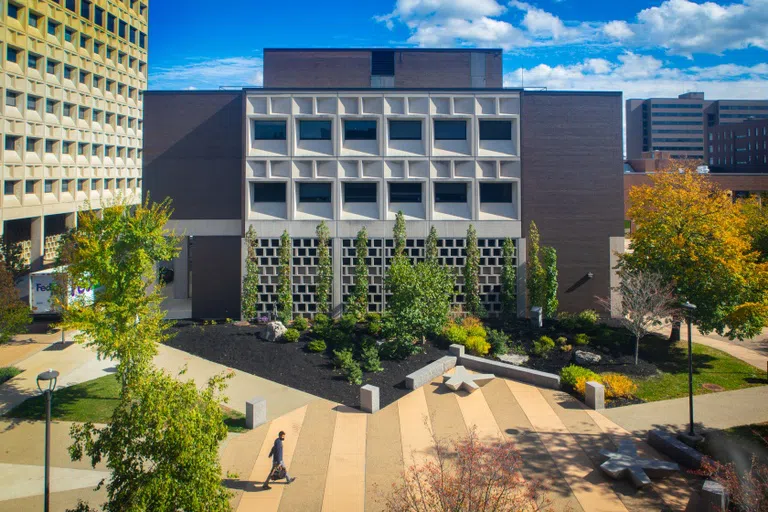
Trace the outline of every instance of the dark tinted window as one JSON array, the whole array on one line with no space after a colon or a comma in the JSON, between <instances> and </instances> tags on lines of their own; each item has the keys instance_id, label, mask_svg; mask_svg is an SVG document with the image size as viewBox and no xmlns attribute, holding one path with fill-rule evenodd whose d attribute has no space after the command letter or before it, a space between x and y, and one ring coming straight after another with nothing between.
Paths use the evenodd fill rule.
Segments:
<instances>
[{"instance_id":1,"label":"dark tinted window","mask_svg":"<svg viewBox=\"0 0 768 512\"><path fill-rule=\"evenodd\" d=\"M330 203L331 201L331 183L299 183L299 202Z\"/></svg>"},{"instance_id":2,"label":"dark tinted window","mask_svg":"<svg viewBox=\"0 0 768 512\"><path fill-rule=\"evenodd\" d=\"M254 139L257 140L286 140L286 121L254 121L253 127Z\"/></svg>"},{"instance_id":3,"label":"dark tinted window","mask_svg":"<svg viewBox=\"0 0 768 512\"><path fill-rule=\"evenodd\" d=\"M282 182L278 183L265 183L257 182L253 184L253 198L254 202L286 202L286 183Z\"/></svg>"},{"instance_id":4,"label":"dark tinted window","mask_svg":"<svg viewBox=\"0 0 768 512\"><path fill-rule=\"evenodd\" d=\"M394 51L386 50L380 51L371 51L371 74L379 76L394 76Z\"/></svg>"},{"instance_id":5,"label":"dark tinted window","mask_svg":"<svg viewBox=\"0 0 768 512\"><path fill-rule=\"evenodd\" d=\"M91 4L90 2L85 0L81 0L81 8L80 15L85 18L90 19L90 10Z\"/></svg>"},{"instance_id":6,"label":"dark tinted window","mask_svg":"<svg viewBox=\"0 0 768 512\"><path fill-rule=\"evenodd\" d=\"M466 140L466 121L462 120L434 120L434 136L435 140Z\"/></svg>"},{"instance_id":7,"label":"dark tinted window","mask_svg":"<svg viewBox=\"0 0 768 512\"><path fill-rule=\"evenodd\" d=\"M512 183L480 183L480 199L481 203L508 203L512 202Z\"/></svg>"},{"instance_id":8,"label":"dark tinted window","mask_svg":"<svg viewBox=\"0 0 768 512\"><path fill-rule=\"evenodd\" d=\"M374 203L377 199L377 188L376 183L344 183L344 198L345 202L368 203Z\"/></svg>"},{"instance_id":9,"label":"dark tinted window","mask_svg":"<svg viewBox=\"0 0 768 512\"><path fill-rule=\"evenodd\" d=\"M331 140L331 128L332 124L330 120L301 120L299 123L299 138L302 140Z\"/></svg>"},{"instance_id":10,"label":"dark tinted window","mask_svg":"<svg viewBox=\"0 0 768 512\"><path fill-rule=\"evenodd\" d=\"M511 121L481 120L479 123L479 128L480 140L511 140L512 134L512 130Z\"/></svg>"},{"instance_id":11,"label":"dark tinted window","mask_svg":"<svg viewBox=\"0 0 768 512\"><path fill-rule=\"evenodd\" d=\"M467 185L464 183L435 183L435 202L440 203L446 202L447 203L467 203Z\"/></svg>"},{"instance_id":12,"label":"dark tinted window","mask_svg":"<svg viewBox=\"0 0 768 512\"><path fill-rule=\"evenodd\" d=\"M389 183L390 203L418 203L422 202L422 183Z\"/></svg>"},{"instance_id":13,"label":"dark tinted window","mask_svg":"<svg viewBox=\"0 0 768 512\"><path fill-rule=\"evenodd\" d=\"M420 140L422 137L421 121L403 120L389 120L389 136L390 140Z\"/></svg>"},{"instance_id":14,"label":"dark tinted window","mask_svg":"<svg viewBox=\"0 0 768 512\"><path fill-rule=\"evenodd\" d=\"M346 140L376 140L376 121L370 120L344 120L344 135Z\"/></svg>"},{"instance_id":15,"label":"dark tinted window","mask_svg":"<svg viewBox=\"0 0 768 512\"><path fill-rule=\"evenodd\" d=\"M127 22L120 20L119 23L119 30L118 35L123 38L127 38L126 37Z\"/></svg>"},{"instance_id":16,"label":"dark tinted window","mask_svg":"<svg viewBox=\"0 0 768 512\"><path fill-rule=\"evenodd\" d=\"M66 8L74 12L76 11L76 1L74 0L66 0L65 5Z\"/></svg>"},{"instance_id":17,"label":"dark tinted window","mask_svg":"<svg viewBox=\"0 0 768 512\"><path fill-rule=\"evenodd\" d=\"M114 33L115 31L115 27L116 17L112 14L107 13L107 28L110 32Z\"/></svg>"},{"instance_id":18,"label":"dark tinted window","mask_svg":"<svg viewBox=\"0 0 768 512\"><path fill-rule=\"evenodd\" d=\"M4 184L4 194L7 195L14 195L14 190L16 182L14 181L5 181Z\"/></svg>"},{"instance_id":19,"label":"dark tinted window","mask_svg":"<svg viewBox=\"0 0 768 512\"><path fill-rule=\"evenodd\" d=\"M104 11L103 9L99 7L95 7L94 12L94 23L100 26L103 26L104 22Z\"/></svg>"}]
</instances>

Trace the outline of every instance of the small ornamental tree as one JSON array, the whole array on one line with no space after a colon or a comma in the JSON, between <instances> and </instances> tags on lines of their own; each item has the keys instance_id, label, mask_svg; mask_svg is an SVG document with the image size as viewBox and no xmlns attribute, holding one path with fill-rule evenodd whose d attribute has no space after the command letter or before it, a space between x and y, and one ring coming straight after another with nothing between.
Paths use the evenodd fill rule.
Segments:
<instances>
[{"instance_id":1,"label":"small ornamental tree","mask_svg":"<svg viewBox=\"0 0 768 512\"><path fill-rule=\"evenodd\" d=\"M480 255L476 231L473 225L470 224L467 232L466 241L466 252L465 265L463 270L464 282L464 288L466 311L473 315L481 317L485 315L485 310L480 299L479 275Z\"/></svg>"},{"instance_id":2,"label":"small ornamental tree","mask_svg":"<svg viewBox=\"0 0 768 512\"><path fill-rule=\"evenodd\" d=\"M412 463L403 473L399 482L395 483L385 505L388 512L470 512L537 511L550 510L549 503L544 497L537 480L526 480L521 473L523 459L512 441L502 439L490 441L481 441L474 427L467 435L453 442L451 446L433 436L433 451L435 455L422 464Z\"/></svg>"},{"instance_id":3,"label":"small ornamental tree","mask_svg":"<svg viewBox=\"0 0 768 512\"><path fill-rule=\"evenodd\" d=\"M393 231L394 245L393 256L398 257L404 255L407 237L406 224L403 212L399 210L396 215L395 225Z\"/></svg>"},{"instance_id":4,"label":"small ornamental tree","mask_svg":"<svg viewBox=\"0 0 768 512\"><path fill-rule=\"evenodd\" d=\"M18 291L15 287L13 277L11 273L5 266L4 262L0 261L0 344L7 342L14 336L25 331L27 326L31 323L30 307L20 300Z\"/></svg>"},{"instance_id":5,"label":"small ornamental tree","mask_svg":"<svg viewBox=\"0 0 768 512\"><path fill-rule=\"evenodd\" d=\"M544 274L544 293L543 314L545 318L553 318L556 316L559 303L557 298L558 284L557 256L556 250L552 247L546 246L541 248Z\"/></svg>"},{"instance_id":6,"label":"small ornamental tree","mask_svg":"<svg viewBox=\"0 0 768 512\"><path fill-rule=\"evenodd\" d=\"M674 294L674 286L657 273L621 268L618 273L620 281L619 286L612 289L621 297L620 314L618 321L635 336L635 364L638 364L639 354L639 345L642 338L651 331L651 327L662 325L663 321L678 314L677 307L679 303ZM609 312L613 311L611 298L598 298L598 302Z\"/></svg>"},{"instance_id":7,"label":"small ornamental tree","mask_svg":"<svg viewBox=\"0 0 768 512\"><path fill-rule=\"evenodd\" d=\"M354 285L353 290L347 305L347 312L355 315L359 321L364 317L368 310L368 299L369 275L367 262L368 252L368 237L366 228L364 226L358 233L355 245L355 264Z\"/></svg>"},{"instance_id":8,"label":"small ornamental tree","mask_svg":"<svg viewBox=\"0 0 768 512\"><path fill-rule=\"evenodd\" d=\"M29 271L29 266L24 261L22 257L22 249L20 244L11 242L4 234L0 239L0 261L4 262L6 270L10 272L14 280L14 281Z\"/></svg>"},{"instance_id":9,"label":"small ornamental tree","mask_svg":"<svg viewBox=\"0 0 768 512\"><path fill-rule=\"evenodd\" d=\"M323 314L329 314L331 310L331 290L333 278L333 272L332 261L329 248L330 240L330 232L324 220L323 221L316 227L316 235L318 239L318 258L317 281L315 294L317 305L317 312Z\"/></svg>"},{"instance_id":10,"label":"small ornamental tree","mask_svg":"<svg viewBox=\"0 0 768 512\"><path fill-rule=\"evenodd\" d=\"M515 253L515 245L511 238L505 238L503 246L503 266L501 280L501 302L503 314L508 318L516 316L517 310L516 278Z\"/></svg>"},{"instance_id":11,"label":"small ornamental tree","mask_svg":"<svg viewBox=\"0 0 768 512\"><path fill-rule=\"evenodd\" d=\"M529 308L538 306L543 308L545 300L545 272L539 259L540 245L540 238L538 229L535 222L531 221L529 229L527 244L527 260L526 264L527 270L526 281L528 296L528 304Z\"/></svg>"},{"instance_id":12,"label":"small ornamental tree","mask_svg":"<svg viewBox=\"0 0 768 512\"><path fill-rule=\"evenodd\" d=\"M425 251L426 261L433 263L437 263L439 255L438 246L438 237L436 227L432 226L426 240L426 244Z\"/></svg>"},{"instance_id":13,"label":"small ornamental tree","mask_svg":"<svg viewBox=\"0 0 768 512\"><path fill-rule=\"evenodd\" d=\"M242 297L241 308L242 318L249 322L256 318L259 293L259 285L260 273L256 251L258 247L258 241L257 234L253 227L250 225L245 237L246 251L246 267L242 287Z\"/></svg>"},{"instance_id":14,"label":"small ornamental tree","mask_svg":"<svg viewBox=\"0 0 768 512\"><path fill-rule=\"evenodd\" d=\"M281 235L280 242L279 258L278 281L278 293L277 316L280 321L286 325L292 321L293 307L292 285L291 272L292 242L287 230Z\"/></svg>"}]
</instances>

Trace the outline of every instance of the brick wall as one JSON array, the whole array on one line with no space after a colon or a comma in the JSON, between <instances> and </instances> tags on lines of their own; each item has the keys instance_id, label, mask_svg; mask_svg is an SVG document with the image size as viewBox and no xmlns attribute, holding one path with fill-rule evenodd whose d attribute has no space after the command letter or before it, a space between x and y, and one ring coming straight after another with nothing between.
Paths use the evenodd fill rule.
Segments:
<instances>
[{"instance_id":1,"label":"brick wall","mask_svg":"<svg viewBox=\"0 0 768 512\"><path fill-rule=\"evenodd\" d=\"M595 296L607 297L610 293L610 237L623 237L623 203L621 194L623 175L622 152L622 102L620 93L574 93L524 92L521 99L522 214L523 228L526 238L529 222L535 221L541 234L541 244L554 246L558 251L559 297L561 310L577 311L587 308L597 308ZM584 280L588 272L595 274L591 280Z\"/></svg>"}]
</instances>

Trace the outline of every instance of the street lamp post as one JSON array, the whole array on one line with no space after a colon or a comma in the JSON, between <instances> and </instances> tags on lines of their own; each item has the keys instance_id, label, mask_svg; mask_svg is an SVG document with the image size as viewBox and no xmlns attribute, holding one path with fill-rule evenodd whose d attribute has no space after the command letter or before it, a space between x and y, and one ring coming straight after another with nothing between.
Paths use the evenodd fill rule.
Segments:
<instances>
[{"instance_id":1,"label":"street lamp post","mask_svg":"<svg viewBox=\"0 0 768 512\"><path fill-rule=\"evenodd\" d=\"M49 512L50 508L50 433L52 393L56 386L58 376L60 372L50 369L48 371L40 373L37 378L37 383L38 389L42 392L45 397L46 403L46 419L45 442L45 464L44 487L44 512Z\"/></svg>"},{"instance_id":2,"label":"street lamp post","mask_svg":"<svg viewBox=\"0 0 768 512\"><path fill-rule=\"evenodd\" d=\"M694 415L693 392L693 379L692 350L692 321L693 315L697 307L689 302L685 302L682 307L686 312L687 316L688 334L688 348L689 398L689 429L688 436L693 440L696 436L694 429Z\"/></svg>"}]
</instances>

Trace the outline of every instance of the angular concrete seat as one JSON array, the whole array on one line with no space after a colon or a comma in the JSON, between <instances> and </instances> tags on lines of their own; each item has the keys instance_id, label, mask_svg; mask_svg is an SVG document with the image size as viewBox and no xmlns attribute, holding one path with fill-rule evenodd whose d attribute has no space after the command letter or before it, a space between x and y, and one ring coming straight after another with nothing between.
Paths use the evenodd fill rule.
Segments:
<instances>
[{"instance_id":1,"label":"angular concrete seat","mask_svg":"<svg viewBox=\"0 0 768 512\"><path fill-rule=\"evenodd\" d=\"M463 366L456 366L453 374L446 374L443 376L445 385L454 392L462 389L470 393L476 391L480 387L496 377L492 374L472 374Z\"/></svg>"}]
</instances>

